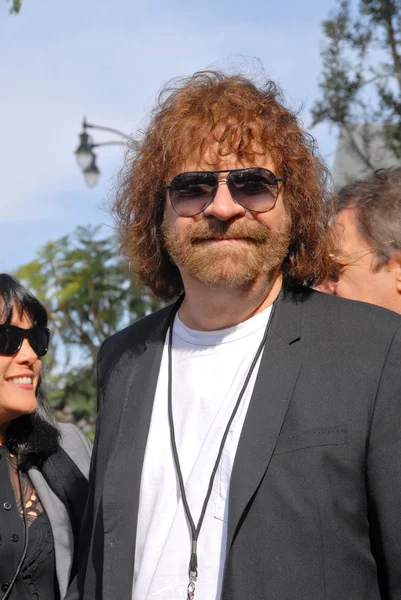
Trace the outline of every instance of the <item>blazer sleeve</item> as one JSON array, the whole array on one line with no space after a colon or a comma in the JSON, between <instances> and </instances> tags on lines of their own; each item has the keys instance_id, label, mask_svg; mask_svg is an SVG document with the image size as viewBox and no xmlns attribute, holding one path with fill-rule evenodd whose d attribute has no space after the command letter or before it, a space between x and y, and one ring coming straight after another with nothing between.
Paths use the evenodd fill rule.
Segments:
<instances>
[{"instance_id":1,"label":"blazer sleeve","mask_svg":"<svg viewBox=\"0 0 401 600\"><path fill-rule=\"evenodd\" d=\"M367 483L368 505L372 551L377 562L379 583L381 590L381 596L394 600L401 600L401 327L394 336L383 367L374 405L367 451Z\"/></svg>"}]
</instances>

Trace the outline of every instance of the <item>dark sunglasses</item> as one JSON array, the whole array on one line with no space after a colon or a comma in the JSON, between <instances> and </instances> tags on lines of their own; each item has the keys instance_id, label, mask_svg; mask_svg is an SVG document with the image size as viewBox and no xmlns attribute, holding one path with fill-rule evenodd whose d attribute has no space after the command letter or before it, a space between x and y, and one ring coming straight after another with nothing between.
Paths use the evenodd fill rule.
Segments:
<instances>
[{"instance_id":1,"label":"dark sunglasses","mask_svg":"<svg viewBox=\"0 0 401 600\"><path fill-rule=\"evenodd\" d=\"M219 184L225 182L234 201L250 211L261 213L270 211L275 205L277 201L279 190L278 186L279 182L284 182L284 178L277 178L270 170L263 168L243 168L241 169L186 172L176 175L166 187L172 207L178 215L186 217L194 216L204 211L213 201L217 193ZM229 173L225 179L218 179L218 173Z\"/></svg>"},{"instance_id":2,"label":"dark sunglasses","mask_svg":"<svg viewBox=\"0 0 401 600\"><path fill-rule=\"evenodd\" d=\"M25 338L27 339L31 347L39 358L47 354L50 336L50 332L48 328L43 326L36 326L29 329L25 329L12 325L4 324L0 326L0 355L12 356L20 350Z\"/></svg>"}]
</instances>

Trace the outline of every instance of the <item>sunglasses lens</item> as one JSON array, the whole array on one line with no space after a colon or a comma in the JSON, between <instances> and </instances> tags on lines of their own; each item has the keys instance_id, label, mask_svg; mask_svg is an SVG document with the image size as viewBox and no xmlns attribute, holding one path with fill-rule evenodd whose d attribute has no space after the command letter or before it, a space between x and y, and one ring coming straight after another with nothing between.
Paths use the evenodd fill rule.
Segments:
<instances>
[{"instance_id":1,"label":"sunglasses lens","mask_svg":"<svg viewBox=\"0 0 401 600\"><path fill-rule=\"evenodd\" d=\"M18 350L22 341L22 337L18 329L12 326L0 326L0 354L8 356L15 354Z\"/></svg>"},{"instance_id":2,"label":"sunglasses lens","mask_svg":"<svg viewBox=\"0 0 401 600\"><path fill-rule=\"evenodd\" d=\"M47 353L49 342L50 333L48 329L44 327L35 327L30 329L28 333L28 339L30 344L32 348L39 357L43 356Z\"/></svg>"},{"instance_id":3,"label":"sunglasses lens","mask_svg":"<svg viewBox=\"0 0 401 600\"><path fill-rule=\"evenodd\" d=\"M12 356L18 352L21 347L26 334L30 345L36 354L40 357L44 356L47 352L49 343L50 333L46 327L37 326L27 330L24 330L18 327L10 325L2 325L0 328L0 355Z\"/></svg>"},{"instance_id":4,"label":"sunglasses lens","mask_svg":"<svg viewBox=\"0 0 401 600\"><path fill-rule=\"evenodd\" d=\"M214 173L206 172L188 172L177 175L171 182L169 191L170 201L175 211L182 216L193 216L201 212L208 206L215 196L218 184L217 177Z\"/></svg>"},{"instance_id":5,"label":"sunglasses lens","mask_svg":"<svg viewBox=\"0 0 401 600\"><path fill-rule=\"evenodd\" d=\"M232 195L241 205L250 210L256 212L265 212L271 209L275 204L278 194L278 186L275 175L269 170L262 168L250 168L232 172L227 176L227 184Z\"/></svg>"}]
</instances>

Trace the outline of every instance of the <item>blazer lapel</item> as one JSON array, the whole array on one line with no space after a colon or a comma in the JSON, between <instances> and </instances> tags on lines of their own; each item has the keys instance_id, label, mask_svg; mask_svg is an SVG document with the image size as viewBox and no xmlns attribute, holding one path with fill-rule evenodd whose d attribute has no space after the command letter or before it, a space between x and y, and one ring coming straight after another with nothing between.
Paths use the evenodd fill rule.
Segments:
<instances>
[{"instance_id":1,"label":"blazer lapel","mask_svg":"<svg viewBox=\"0 0 401 600\"><path fill-rule=\"evenodd\" d=\"M166 333L171 312L169 311L151 335L144 348L128 361L123 371L119 371L118 377L128 378L120 421L119 429L115 443L114 450L107 467L105 476L103 500L104 530L105 534L104 551L103 598L117 597L121 600L131 599L135 551L137 522L141 476L154 399Z\"/></svg>"},{"instance_id":2,"label":"blazer lapel","mask_svg":"<svg viewBox=\"0 0 401 600\"><path fill-rule=\"evenodd\" d=\"M73 559L74 545L73 534L68 513L66 508L62 502L51 489L40 471L35 468L30 468L28 473L33 485L35 488L49 520L51 525L54 541L56 565L56 571L60 593L60 597L63 599L67 591Z\"/></svg>"},{"instance_id":3,"label":"blazer lapel","mask_svg":"<svg viewBox=\"0 0 401 600\"><path fill-rule=\"evenodd\" d=\"M251 499L268 467L288 408L292 393L301 365L300 357L292 343L300 338L301 303L295 303L292 295L281 292L263 353L257 378L241 435L233 467L230 487L229 500L227 544L227 552L229 552L239 521L247 505Z\"/></svg>"}]
</instances>

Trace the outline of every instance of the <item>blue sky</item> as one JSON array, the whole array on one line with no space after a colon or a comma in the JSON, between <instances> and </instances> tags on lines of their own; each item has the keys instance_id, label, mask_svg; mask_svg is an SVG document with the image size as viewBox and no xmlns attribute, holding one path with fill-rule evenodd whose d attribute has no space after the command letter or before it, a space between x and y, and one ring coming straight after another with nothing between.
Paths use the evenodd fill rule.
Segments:
<instances>
[{"instance_id":1,"label":"blue sky","mask_svg":"<svg viewBox=\"0 0 401 600\"><path fill-rule=\"evenodd\" d=\"M224 0L192 4L187 1L123 0L116 2L109 0L25 0L19 16L8 16L8 3L0 0L0 54L2 58L0 92L0 170L2 182L0 233L0 271L9 271L34 258L36 250L48 241L69 233L78 225L97 224L112 225L104 204L112 197L114 179L123 162L123 150L117 147L98 149L98 165L102 172L98 185L92 189L86 187L73 155L84 114L92 122L116 128L131 133L144 124L161 86L172 77L189 74L207 67L256 69L258 58L268 75L280 84L290 105L297 109L303 107L301 117L306 127L310 125L310 109L318 95L318 81L321 65L319 51L322 38L321 23L335 5L334 0L285 0L278 2L256 0L252 3ZM313 131L325 160L332 165L338 133L321 125ZM111 138L97 131L94 135L96 143Z\"/></svg>"}]
</instances>

